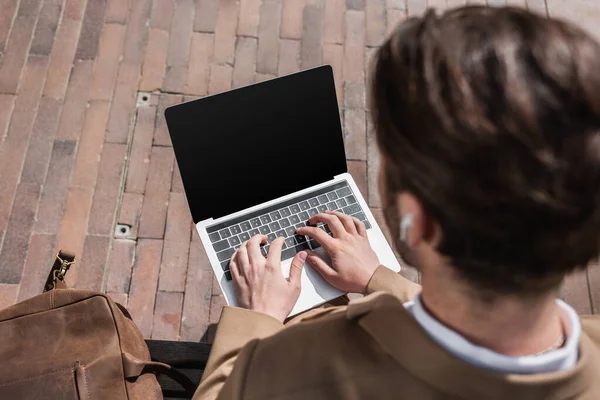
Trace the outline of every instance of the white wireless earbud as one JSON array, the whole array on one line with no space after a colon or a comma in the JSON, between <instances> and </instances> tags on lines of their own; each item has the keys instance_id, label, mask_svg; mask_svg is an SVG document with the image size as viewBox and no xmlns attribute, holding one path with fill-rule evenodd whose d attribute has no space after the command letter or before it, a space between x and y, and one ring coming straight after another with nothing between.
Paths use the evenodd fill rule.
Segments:
<instances>
[{"instance_id":1,"label":"white wireless earbud","mask_svg":"<svg viewBox=\"0 0 600 400\"><path fill-rule=\"evenodd\" d=\"M400 225L400 239L401 241L406 243L408 239L408 230L412 227L413 221L413 215L411 214L406 214L402 219Z\"/></svg>"}]
</instances>

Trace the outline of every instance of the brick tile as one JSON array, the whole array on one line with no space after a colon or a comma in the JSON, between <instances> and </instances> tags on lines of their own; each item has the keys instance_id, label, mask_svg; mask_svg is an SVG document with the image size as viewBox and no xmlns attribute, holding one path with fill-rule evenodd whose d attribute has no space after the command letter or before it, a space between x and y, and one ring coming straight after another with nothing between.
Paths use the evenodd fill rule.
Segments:
<instances>
[{"instance_id":1,"label":"brick tile","mask_svg":"<svg viewBox=\"0 0 600 400\"><path fill-rule=\"evenodd\" d=\"M171 192L169 201L164 243L162 264L161 266L159 284L159 290L175 292L183 292L185 288L185 283L188 264L188 259L192 221L186 197L184 193L179 193Z\"/></svg>"},{"instance_id":2,"label":"brick tile","mask_svg":"<svg viewBox=\"0 0 600 400\"><path fill-rule=\"evenodd\" d=\"M367 171L367 166L366 161L347 161L348 171L352 176L362 194L364 199L368 199Z\"/></svg>"},{"instance_id":3,"label":"brick tile","mask_svg":"<svg viewBox=\"0 0 600 400\"><path fill-rule=\"evenodd\" d=\"M197 233L194 228L192 234L192 238L190 246L187 278L186 282L180 334L180 339L187 341L199 341L202 337L207 329L209 324L213 274L212 270Z\"/></svg>"},{"instance_id":4,"label":"brick tile","mask_svg":"<svg viewBox=\"0 0 600 400\"><path fill-rule=\"evenodd\" d=\"M145 197L141 215L138 236L142 238L163 238L165 231L165 226L170 189L174 156L172 148L160 147L152 147L151 161Z\"/></svg>"},{"instance_id":5,"label":"brick tile","mask_svg":"<svg viewBox=\"0 0 600 400\"><path fill-rule=\"evenodd\" d=\"M173 173L171 191L172 192L183 193L184 189L180 171L177 164L176 158L174 162Z\"/></svg>"},{"instance_id":6,"label":"brick tile","mask_svg":"<svg viewBox=\"0 0 600 400\"><path fill-rule=\"evenodd\" d=\"M98 58L95 66L93 78L90 89L89 98L93 100L109 100L112 98L115 81L117 76L125 32L125 28L123 25L111 23L113 24L105 24L100 41Z\"/></svg>"},{"instance_id":7,"label":"brick tile","mask_svg":"<svg viewBox=\"0 0 600 400\"><path fill-rule=\"evenodd\" d=\"M510 6L514 6L519 7L526 8L526 0L506 0L506 5ZM549 12L551 9L551 5L553 0L547 0L548 2L548 6Z\"/></svg>"},{"instance_id":8,"label":"brick tile","mask_svg":"<svg viewBox=\"0 0 600 400\"><path fill-rule=\"evenodd\" d=\"M506 6L506 0L487 0L488 5L490 6L497 7L501 7Z\"/></svg>"},{"instance_id":9,"label":"brick tile","mask_svg":"<svg viewBox=\"0 0 600 400\"><path fill-rule=\"evenodd\" d=\"M152 339L157 340L178 340L181 322L183 298L183 293L167 292L161 291L157 292L153 323L152 335Z\"/></svg>"},{"instance_id":10,"label":"brick tile","mask_svg":"<svg viewBox=\"0 0 600 400\"><path fill-rule=\"evenodd\" d=\"M94 187L96 181L108 118L110 103L106 101L92 101L86 112L84 125L78 147L71 184L75 186Z\"/></svg>"},{"instance_id":11,"label":"brick tile","mask_svg":"<svg viewBox=\"0 0 600 400\"><path fill-rule=\"evenodd\" d=\"M427 4L428 8L434 8L438 14L439 15L440 15L448 8L447 1L445 0L428 0ZM488 0L488 3L492 4L492 2L496 1L496 2L500 1L504 3L506 1L504 0ZM367 23L367 28L368 26L368 21Z\"/></svg>"},{"instance_id":12,"label":"brick tile","mask_svg":"<svg viewBox=\"0 0 600 400\"><path fill-rule=\"evenodd\" d=\"M264 74L258 73L256 74L255 75L255 81L256 83L261 82L268 80L270 80L276 78L277 76L273 74Z\"/></svg>"},{"instance_id":13,"label":"brick tile","mask_svg":"<svg viewBox=\"0 0 600 400\"><path fill-rule=\"evenodd\" d=\"M213 94L225 91L231 89L231 85L232 75L233 70L231 66L227 65L223 65L211 64L210 69L209 94Z\"/></svg>"},{"instance_id":14,"label":"brick tile","mask_svg":"<svg viewBox=\"0 0 600 400\"><path fill-rule=\"evenodd\" d=\"M590 290L590 294L592 313L596 314L600 313L600 266L597 260L590 263L587 268L587 274Z\"/></svg>"},{"instance_id":15,"label":"brick tile","mask_svg":"<svg viewBox=\"0 0 600 400\"><path fill-rule=\"evenodd\" d=\"M374 128L371 120L368 116L367 121L367 163L368 185L368 189L369 195L367 201L370 207L381 207L381 203L379 195L378 184L380 157L375 136Z\"/></svg>"},{"instance_id":16,"label":"brick tile","mask_svg":"<svg viewBox=\"0 0 600 400\"><path fill-rule=\"evenodd\" d=\"M30 54L49 55L51 50L62 9L62 0L47 0L44 1L36 27L30 49Z\"/></svg>"},{"instance_id":17,"label":"brick tile","mask_svg":"<svg viewBox=\"0 0 600 400\"><path fill-rule=\"evenodd\" d=\"M113 225L121 191L121 182L123 171L123 166L127 149L126 145L106 143L103 147L98 176L91 208L88 228L88 232L92 234L109 235L113 235Z\"/></svg>"},{"instance_id":18,"label":"brick tile","mask_svg":"<svg viewBox=\"0 0 600 400\"><path fill-rule=\"evenodd\" d=\"M9 93L16 94L18 86L20 81L21 73L26 62L27 55L31 40L35 23L35 18L18 17L14 22L2 61L0 68L0 93Z\"/></svg>"},{"instance_id":19,"label":"brick tile","mask_svg":"<svg viewBox=\"0 0 600 400\"><path fill-rule=\"evenodd\" d=\"M192 36L190 56L187 79L185 87L185 93L202 96L207 94L209 81L210 63L212 59L213 45L214 39L212 34L206 33L194 32Z\"/></svg>"},{"instance_id":20,"label":"brick tile","mask_svg":"<svg viewBox=\"0 0 600 400\"><path fill-rule=\"evenodd\" d=\"M85 60L95 58L97 54L99 45L99 40L103 25L106 10L107 0L96 0L92 1L88 1L85 13L75 58Z\"/></svg>"},{"instance_id":21,"label":"brick tile","mask_svg":"<svg viewBox=\"0 0 600 400\"><path fill-rule=\"evenodd\" d=\"M554 0L547 0L547 6L550 16L566 19L585 29L595 36L596 40L600 40L600 25L598 22L600 19L600 9L597 2L592 2L584 0L574 0L569 2ZM528 0L528 5L530 9L533 3L539 3Z\"/></svg>"},{"instance_id":22,"label":"brick tile","mask_svg":"<svg viewBox=\"0 0 600 400\"><path fill-rule=\"evenodd\" d=\"M130 283L135 254L136 242L132 240L124 239L114 239L108 259L108 271L107 282L105 290L108 292L128 293L130 288Z\"/></svg>"},{"instance_id":23,"label":"brick tile","mask_svg":"<svg viewBox=\"0 0 600 400\"><path fill-rule=\"evenodd\" d=\"M149 33L148 43L143 64L142 72L142 76L140 84L140 90L150 92L158 90L162 87L163 80L166 63L169 40L169 32L157 29L152 29Z\"/></svg>"},{"instance_id":24,"label":"brick tile","mask_svg":"<svg viewBox=\"0 0 600 400\"><path fill-rule=\"evenodd\" d=\"M31 239L22 277L18 298L19 302L40 294L41 294L43 289L56 253L55 245L56 243L56 235L40 234L32 234Z\"/></svg>"},{"instance_id":25,"label":"brick tile","mask_svg":"<svg viewBox=\"0 0 600 400\"><path fill-rule=\"evenodd\" d=\"M467 5L486 5L486 0L467 0ZM412 16L412 13L411 15L409 10L409 15ZM410 1L412 1L411 0L407 0ZM412 0L413 1L415 0Z\"/></svg>"},{"instance_id":26,"label":"brick tile","mask_svg":"<svg viewBox=\"0 0 600 400\"><path fill-rule=\"evenodd\" d=\"M20 282L25 262L27 256L32 228L34 223L36 210L40 192L40 185L27 183L23 183L18 185L10 218L0 254L0 283L7 283L16 284Z\"/></svg>"},{"instance_id":27,"label":"brick tile","mask_svg":"<svg viewBox=\"0 0 600 400\"><path fill-rule=\"evenodd\" d=\"M222 312L222 308L227 304L223 295L219 291L219 294L211 296L209 322L212 324L217 324L219 321Z\"/></svg>"},{"instance_id":28,"label":"brick tile","mask_svg":"<svg viewBox=\"0 0 600 400\"><path fill-rule=\"evenodd\" d=\"M18 11L17 17L33 17L35 18L38 14L42 0L21 0Z\"/></svg>"},{"instance_id":29,"label":"brick tile","mask_svg":"<svg viewBox=\"0 0 600 400\"><path fill-rule=\"evenodd\" d=\"M58 233L65 205L71 173L71 169L74 161L76 148L76 142L71 140L57 140L53 144L47 176L40 201L34 230L38 233Z\"/></svg>"},{"instance_id":30,"label":"brick tile","mask_svg":"<svg viewBox=\"0 0 600 400\"><path fill-rule=\"evenodd\" d=\"M221 64L224 63L233 64L235 48L235 43L239 9L238 2L234 1L220 1L215 29L214 38L214 43L213 58L214 62Z\"/></svg>"},{"instance_id":31,"label":"brick tile","mask_svg":"<svg viewBox=\"0 0 600 400\"><path fill-rule=\"evenodd\" d=\"M276 74L278 65L278 48L279 46L278 39L280 27L281 4L277 2L263 2L260 8L260 20L258 34L258 44L256 72L262 73Z\"/></svg>"},{"instance_id":32,"label":"brick tile","mask_svg":"<svg viewBox=\"0 0 600 400\"><path fill-rule=\"evenodd\" d=\"M346 0L346 5L347 9L360 10L364 10L365 8L365 0Z\"/></svg>"},{"instance_id":33,"label":"brick tile","mask_svg":"<svg viewBox=\"0 0 600 400\"><path fill-rule=\"evenodd\" d=\"M345 109L343 112L343 117L344 136L346 155L348 159L359 160L366 160L366 130L365 111L357 109Z\"/></svg>"},{"instance_id":34,"label":"brick tile","mask_svg":"<svg viewBox=\"0 0 600 400\"><path fill-rule=\"evenodd\" d=\"M43 97L40 101L35 121L33 127L21 175L20 181L23 182L43 184L45 180L57 127L62 104L61 102L52 98Z\"/></svg>"},{"instance_id":35,"label":"brick tile","mask_svg":"<svg viewBox=\"0 0 600 400\"><path fill-rule=\"evenodd\" d=\"M365 77L364 70L364 31L365 15L363 11L348 10L346 14L346 38L344 46L344 81L348 81L360 83L364 82Z\"/></svg>"},{"instance_id":36,"label":"brick tile","mask_svg":"<svg viewBox=\"0 0 600 400\"><path fill-rule=\"evenodd\" d=\"M296 40L284 39L280 40L279 54L279 58L278 75L280 76L290 74L299 71L300 69L299 61L300 57L300 41Z\"/></svg>"},{"instance_id":37,"label":"brick tile","mask_svg":"<svg viewBox=\"0 0 600 400\"><path fill-rule=\"evenodd\" d=\"M588 280L586 270L581 270L567 276L565 279L563 287L564 300L569 304L581 315L591 314L592 313Z\"/></svg>"},{"instance_id":38,"label":"brick tile","mask_svg":"<svg viewBox=\"0 0 600 400\"><path fill-rule=\"evenodd\" d=\"M144 56L144 51L146 47L148 32L148 21L150 17L151 6L152 0L135 0L132 4L123 49L123 61L132 66L135 71L140 67ZM137 88L137 81L135 86Z\"/></svg>"},{"instance_id":39,"label":"brick tile","mask_svg":"<svg viewBox=\"0 0 600 400\"><path fill-rule=\"evenodd\" d=\"M345 82L344 87L344 106L350 108L365 108L365 100L366 96L365 91L365 85L362 83L349 82Z\"/></svg>"},{"instance_id":40,"label":"brick tile","mask_svg":"<svg viewBox=\"0 0 600 400\"><path fill-rule=\"evenodd\" d=\"M338 102L339 106L343 104L343 76L342 72L343 58L343 46L339 44L323 44L323 63L331 65L333 69L334 73L335 84Z\"/></svg>"},{"instance_id":41,"label":"brick tile","mask_svg":"<svg viewBox=\"0 0 600 400\"><path fill-rule=\"evenodd\" d=\"M303 28L301 44L301 65L302 69L306 69L318 66L322 64L322 52L321 48L323 23L323 8L315 5L309 4L304 8L303 17Z\"/></svg>"},{"instance_id":42,"label":"brick tile","mask_svg":"<svg viewBox=\"0 0 600 400\"><path fill-rule=\"evenodd\" d=\"M79 260L84 250L84 245L93 193L92 188L77 188L71 187L68 192L64 212L59 231L57 248L70 250L76 254ZM67 284L74 285L78 272L78 268L73 268L66 277Z\"/></svg>"},{"instance_id":43,"label":"brick tile","mask_svg":"<svg viewBox=\"0 0 600 400\"><path fill-rule=\"evenodd\" d=\"M207 32L214 32L218 14L218 10L219 0L196 0L196 10L194 22L194 31Z\"/></svg>"},{"instance_id":44,"label":"brick tile","mask_svg":"<svg viewBox=\"0 0 600 400\"><path fill-rule=\"evenodd\" d=\"M167 31L170 31L172 18L175 6L175 0L155 0L152 7L150 24L151 28L156 29Z\"/></svg>"},{"instance_id":45,"label":"brick tile","mask_svg":"<svg viewBox=\"0 0 600 400\"><path fill-rule=\"evenodd\" d=\"M131 228L129 239L137 239L137 235L144 197L142 194L130 193L124 193L122 199L120 212L117 221L118 224L122 224L129 225Z\"/></svg>"},{"instance_id":46,"label":"brick tile","mask_svg":"<svg viewBox=\"0 0 600 400\"><path fill-rule=\"evenodd\" d=\"M84 250L81 257L81 261L77 266L79 270L77 276L76 285L77 289L98 291L103 290L103 284L110 241L109 236L87 235L85 239Z\"/></svg>"},{"instance_id":47,"label":"brick tile","mask_svg":"<svg viewBox=\"0 0 600 400\"><path fill-rule=\"evenodd\" d=\"M109 0L106 11L105 20L106 23L115 23L123 25L127 23L127 20L131 6L131 2L135 0Z\"/></svg>"},{"instance_id":48,"label":"brick tile","mask_svg":"<svg viewBox=\"0 0 600 400\"><path fill-rule=\"evenodd\" d=\"M17 294L19 290L19 285L15 284L0 284L0 311L15 304L17 298Z\"/></svg>"},{"instance_id":49,"label":"brick tile","mask_svg":"<svg viewBox=\"0 0 600 400\"><path fill-rule=\"evenodd\" d=\"M463 6L466 4L466 0L447 0L448 8L454 8ZM526 0L520 0L524 2Z\"/></svg>"},{"instance_id":50,"label":"brick tile","mask_svg":"<svg viewBox=\"0 0 600 400\"><path fill-rule=\"evenodd\" d=\"M64 97L71 70L71 66L73 61L81 26L81 22L63 18L63 19L57 31L52 53L50 57L48 68L48 73L44 90L44 96L56 99L61 99Z\"/></svg>"},{"instance_id":51,"label":"brick tile","mask_svg":"<svg viewBox=\"0 0 600 400\"><path fill-rule=\"evenodd\" d=\"M106 294L115 302L125 307L129 306L128 305L128 295L129 294L125 293L107 292Z\"/></svg>"},{"instance_id":52,"label":"brick tile","mask_svg":"<svg viewBox=\"0 0 600 400\"><path fill-rule=\"evenodd\" d=\"M323 38L323 43L331 43L340 44L344 42L344 37L345 33L344 28L345 0L328 0L325 2L324 15Z\"/></svg>"},{"instance_id":53,"label":"brick tile","mask_svg":"<svg viewBox=\"0 0 600 400\"><path fill-rule=\"evenodd\" d=\"M9 123L14 106L16 96L8 94L0 94L0 145L1 145L7 132L9 125Z\"/></svg>"},{"instance_id":54,"label":"brick tile","mask_svg":"<svg viewBox=\"0 0 600 400\"><path fill-rule=\"evenodd\" d=\"M138 193L143 194L145 191L151 154L154 131L154 126L156 111L156 107L139 107L138 111L136 124L133 137L133 141L130 154L128 158L128 166L125 190L130 193Z\"/></svg>"},{"instance_id":55,"label":"brick tile","mask_svg":"<svg viewBox=\"0 0 600 400\"><path fill-rule=\"evenodd\" d=\"M0 10L2 10L2 13L0 13L0 52L4 52L5 47L12 24L13 20L19 0L0 0Z\"/></svg>"},{"instance_id":56,"label":"brick tile","mask_svg":"<svg viewBox=\"0 0 600 400\"><path fill-rule=\"evenodd\" d=\"M76 140L79 138L84 121L86 107L88 99L89 87L92 76L93 64L93 60L77 61L73 68L66 95L56 137L63 140Z\"/></svg>"},{"instance_id":57,"label":"brick tile","mask_svg":"<svg viewBox=\"0 0 600 400\"><path fill-rule=\"evenodd\" d=\"M259 12L260 8L261 0L240 0L240 8L238 24L237 29L237 36L247 36L258 37Z\"/></svg>"},{"instance_id":58,"label":"brick tile","mask_svg":"<svg viewBox=\"0 0 600 400\"><path fill-rule=\"evenodd\" d=\"M194 12L195 8L193 0L179 0L176 4L172 22L172 27L170 36L166 62L167 65L163 83L163 90L171 92L182 92L186 82L190 49L194 18Z\"/></svg>"},{"instance_id":59,"label":"brick tile","mask_svg":"<svg viewBox=\"0 0 600 400\"><path fill-rule=\"evenodd\" d=\"M385 4L384 0L371 0L366 3L366 42L367 46L378 46L383 42L386 33Z\"/></svg>"},{"instance_id":60,"label":"brick tile","mask_svg":"<svg viewBox=\"0 0 600 400\"><path fill-rule=\"evenodd\" d=\"M427 5L425 1L419 0L407 0L407 9L408 15L409 17L416 16L422 16L425 11L427 7ZM483 0L483 1L485 5L485 0Z\"/></svg>"},{"instance_id":61,"label":"brick tile","mask_svg":"<svg viewBox=\"0 0 600 400\"><path fill-rule=\"evenodd\" d=\"M127 143L129 136L132 123L133 113L135 109L137 89L138 71L138 67L132 64L122 62L120 66L114 95L112 100L107 132L105 141L112 143Z\"/></svg>"},{"instance_id":62,"label":"brick tile","mask_svg":"<svg viewBox=\"0 0 600 400\"><path fill-rule=\"evenodd\" d=\"M164 115L166 108L173 105L181 103L184 99L179 95L170 95L162 94L159 99L155 125L154 136L154 145L161 146L172 146L166 122Z\"/></svg>"},{"instance_id":63,"label":"brick tile","mask_svg":"<svg viewBox=\"0 0 600 400\"><path fill-rule=\"evenodd\" d=\"M38 56L30 56L24 74L24 81L19 95L16 100L7 134L0 147L0 231L5 230L18 180L21 170L33 124L35 115L32 111L37 108L46 70L47 58Z\"/></svg>"},{"instance_id":64,"label":"brick tile","mask_svg":"<svg viewBox=\"0 0 600 400\"><path fill-rule=\"evenodd\" d=\"M406 10L391 9L387 9L387 34L390 34L400 23L406 19Z\"/></svg>"},{"instance_id":65,"label":"brick tile","mask_svg":"<svg viewBox=\"0 0 600 400\"><path fill-rule=\"evenodd\" d=\"M141 331L145 338L149 338L151 334L153 319L155 301L162 250L162 241L150 239L139 239L136 249L136 255L133 269L129 294L128 310L129 310L135 323Z\"/></svg>"},{"instance_id":66,"label":"brick tile","mask_svg":"<svg viewBox=\"0 0 600 400\"><path fill-rule=\"evenodd\" d=\"M64 15L63 20L70 19L76 21L82 21L87 2L89 0L66 0L63 15Z\"/></svg>"},{"instance_id":67,"label":"brick tile","mask_svg":"<svg viewBox=\"0 0 600 400\"><path fill-rule=\"evenodd\" d=\"M249 37L238 37L236 46L235 59L235 63L233 69L232 87L235 88L248 85L253 83L254 79L256 61L257 39Z\"/></svg>"},{"instance_id":68,"label":"brick tile","mask_svg":"<svg viewBox=\"0 0 600 400\"><path fill-rule=\"evenodd\" d=\"M283 0L283 9L281 19L281 26L280 37L288 39L301 39L303 32L303 11L306 4L306 0Z\"/></svg>"}]
</instances>

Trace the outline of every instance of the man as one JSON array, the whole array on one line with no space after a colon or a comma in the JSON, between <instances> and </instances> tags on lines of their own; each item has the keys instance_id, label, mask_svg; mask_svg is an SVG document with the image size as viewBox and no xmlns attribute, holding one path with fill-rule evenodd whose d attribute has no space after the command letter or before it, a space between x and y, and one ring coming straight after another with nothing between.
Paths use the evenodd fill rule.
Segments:
<instances>
[{"instance_id":1,"label":"man","mask_svg":"<svg viewBox=\"0 0 600 400\"><path fill-rule=\"evenodd\" d=\"M600 251L600 46L577 27L518 9L473 7L452 10L439 17L432 12L401 24L378 51L374 65L371 94L377 138L381 155L380 184L385 216L397 250L421 271L423 289L380 265L369 245L363 224L339 213L320 214L311 219L329 224L333 238L310 226L297 231L317 239L332 258L331 266L313 253L300 252L293 261L288 281L279 270L280 241L275 241L266 260L259 251L262 236L254 237L239 249L230 265L241 308L224 308L211 354L197 398L294 399L600 399L600 320L595 317L578 317L572 308L556 298L563 277L577 268L584 268ZM368 295L346 306L312 310L283 325L298 296L300 271L305 260L335 288Z\"/></svg>"}]
</instances>

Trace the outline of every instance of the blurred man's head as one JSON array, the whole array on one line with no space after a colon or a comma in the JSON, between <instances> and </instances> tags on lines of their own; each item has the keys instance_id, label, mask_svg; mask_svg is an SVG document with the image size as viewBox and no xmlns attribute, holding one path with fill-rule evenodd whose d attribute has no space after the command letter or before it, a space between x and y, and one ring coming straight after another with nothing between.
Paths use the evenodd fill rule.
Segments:
<instances>
[{"instance_id":1,"label":"blurred man's head","mask_svg":"<svg viewBox=\"0 0 600 400\"><path fill-rule=\"evenodd\" d=\"M431 12L422 18L413 18L401 24L378 51L373 70L371 105L382 159L382 194L387 222L399 248L404 247L398 238L400 217L410 213L415 217L409 243L417 262L424 247L438 254L473 287L497 293L541 293L554 289L566 273L585 265L600 252L600 46L582 31L569 24L535 15L524 10L472 7L451 11L439 17Z\"/></svg>"}]
</instances>

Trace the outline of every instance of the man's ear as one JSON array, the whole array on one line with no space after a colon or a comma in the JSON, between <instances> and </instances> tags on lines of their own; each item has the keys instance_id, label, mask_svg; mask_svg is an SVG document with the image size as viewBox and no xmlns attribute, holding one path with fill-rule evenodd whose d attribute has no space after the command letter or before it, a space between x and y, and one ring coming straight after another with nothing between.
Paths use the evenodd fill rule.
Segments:
<instances>
[{"instance_id":1,"label":"man's ear","mask_svg":"<svg viewBox=\"0 0 600 400\"><path fill-rule=\"evenodd\" d=\"M431 218L418 198L409 192L401 192L396 195L396 202L398 213L398 220L401 221L409 215L412 215L412 224L408 230L406 243L411 249L422 242L426 242L432 244L438 240L438 230L436 222Z\"/></svg>"}]
</instances>

